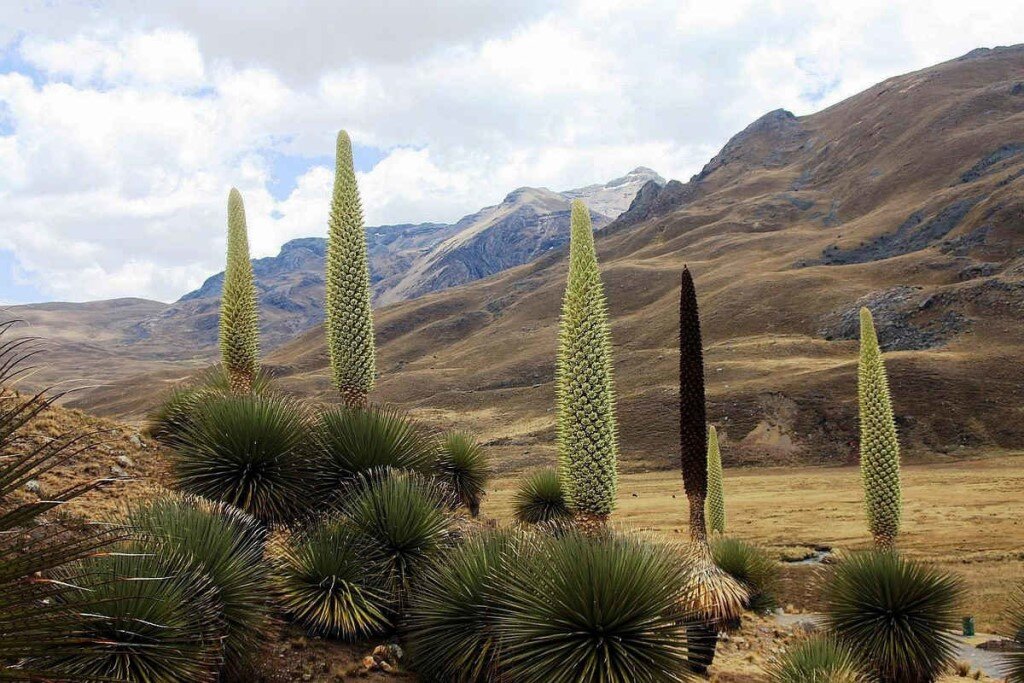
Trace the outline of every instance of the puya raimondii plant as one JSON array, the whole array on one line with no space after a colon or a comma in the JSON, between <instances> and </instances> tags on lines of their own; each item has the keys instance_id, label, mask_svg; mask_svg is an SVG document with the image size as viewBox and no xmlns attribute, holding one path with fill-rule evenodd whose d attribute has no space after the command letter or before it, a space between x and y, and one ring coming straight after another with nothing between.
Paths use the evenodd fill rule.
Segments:
<instances>
[{"instance_id":1,"label":"puya raimondii plant","mask_svg":"<svg viewBox=\"0 0 1024 683\"><path fill-rule=\"evenodd\" d=\"M228 210L227 258L222 293L219 327L219 340L222 360L232 392L249 393L258 370L259 336L258 303L249 251L245 213L242 197L237 189L232 188L229 194Z\"/></svg>"},{"instance_id":2,"label":"puya raimondii plant","mask_svg":"<svg viewBox=\"0 0 1024 683\"><path fill-rule=\"evenodd\" d=\"M894 548L900 526L901 508L900 453L887 376L871 314L867 307L860 310L861 337L858 376L858 392L860 423L860 463L869 529L879 550Z\"/></svg>"},{"instance_id":3,"label":"puya raimondii plant","mask_svg":"<svg viewBox=\"0 0 1024 683\"><path fill-rule=\"evenodd\" d=\"M690 549L692 565L687 592L689 608L699 621L688 627L689 664L695 672L704 673L713 661L719 628L724 624L735 621L742 612L748 596L743 586L716 565L709 545L705 512L708 492L708 443L702 341L696 292L692 276L687 267L683 269L680 288L679 357L680 449L682 478L689 505Z\"/></svg>"},{"instance_id":4,"label":"puya raimondii plant","mask_svg":"<svg viewBox=\"0 0 1024 683\"><path fill-rule=\"evenodd\" d=\"M568 505L581 525L602 525L614 508L617 488L617 433L610 331L607 316L607 304L598 266L589 210L581 200L573 200L571 207L571 226L568 279L563 300L557 368L558 442L559 466Z\"/></svg>"},{"instance_id":5,"label":"puya raimondii plant","mask_svg":"<svg viewBox=\"0 0 1024 683\"><path fill-rule=\"evenodd\" d=\"M340 131L337 138L336 172L329 218L329 231L326 264L326 331L333 381L347 406L359 408L367 406L367 398L374 385L375 373L375 348L371 301L369 268L362 208L355 176L350 138L345 131Z\"/></svg>"},{"instance_id":6,"label":"puya raimondii plant","mask_svg":"<svg viewBox=\"0 0 1024 683\"><path fill-rule=\"evenodd\" d=\"M720 449L716 428L712 425L709 429L708 438L707 468L708 474L708 490L706 508L707 521L710 529L713 533L724 534L726 525L726 516L724 500L723 477Z\"/></svg>"}]
</instances>

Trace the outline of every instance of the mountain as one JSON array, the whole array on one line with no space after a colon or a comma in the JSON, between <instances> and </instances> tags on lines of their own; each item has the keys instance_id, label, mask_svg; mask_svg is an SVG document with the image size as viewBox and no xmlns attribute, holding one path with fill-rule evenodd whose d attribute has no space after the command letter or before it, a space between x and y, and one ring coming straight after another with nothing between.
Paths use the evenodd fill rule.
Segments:
<instances>
[{"instance_id":1,"label":"mountain","mask_svg":"<svg viewBox=\"0 0 1024 683\"><path fill-rule=\"evenodd\" d=\"M597 244L612 322L623 468L677 468L676 366L678 277L684 263L696 274L706 350L710 419L719 426L725 463L852 462L856 457L856 310L865 305L874 310L887 361L901 442L908 458L937 457L1019 446L1024 440L1024 339L1020 332L1024 291L1024 46L980 50L931 68L892 78L815 114L799 117L783 110L771 111L739 133L690 181L644 185L626 212L598 233ZM562 247L547 251L536 260L475 282L382 307L376 311L380 378L373 399L396 403L436 423L473 429L485 439L502 470L522 467L553 459L555 353L566 257ZM332 399L323 334L315 328L272 352L266 360L287 390ZM134 415L158 397L159 383L151 376L90 393L79 405L111 414Z\"/></svg>"},{"instance_id":2,"label":"mountain","mask_svg":"<svg viewBox=\"0 0 1024 683\"><path fill-rule=\"evenodd\" d=\"M371 278L376 303L380 305L467 283L533 260L539 255L565 244L568 238L569 204L572 198L581 198L609 213L591 212L597 229L627 209L633 197L645 183L664 184L664 180L651 169L641 167L611 181L559 193L543 188L520 188L508 194L500 204L482 209L452 224L435 223L391 225L367 228ZM209 277L201 287L171 304L134 299L79 303L49 303L10 307L10 314L31 324L30 332L51 342L51 364L35 375L37 381L52 382L70 376L87 381L108 381L182 361L187 369L216 358L220 297L224 272ZM252 260L260 302L261 338L264 352L323 322L325 238L295 239L283 245L278 255Z\"/></svg>"}]
</instances>

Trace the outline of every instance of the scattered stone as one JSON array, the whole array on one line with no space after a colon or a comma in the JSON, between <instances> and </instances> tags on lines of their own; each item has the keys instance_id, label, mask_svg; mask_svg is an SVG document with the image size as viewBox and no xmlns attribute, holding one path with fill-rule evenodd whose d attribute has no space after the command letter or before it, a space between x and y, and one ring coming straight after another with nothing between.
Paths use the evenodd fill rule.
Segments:
<instances>
[{"instance_id":1,"label":"scattered stone","mask_svg":"<svg viewBox=\"0 0 1024 683\"><path fill-rule=\"evenodd\" d=\"M113 476L118 478L127 477L127 472L119 466L114 465L110 467L110 472Z\"/></svg>"},{"instance_id":2,"label":"scattered stone","mask_svg":"<svg viewBox=\"0 0 1024 683\"><path fill-rule=\"evenodd\" d=\"M132 467L134 463L127 455L123 455L117 456L117 464L122 468L128 469Z\"/></svg>"},{"instance_id":3,"label":"scattered stone","mask_svg":"<svg viewBox=\"0 0 1024 683\"><path fill-rule=\"evenodd\" d=\"M811 634L815 633L819 630L819 626L815 621L808 619L804 619L797 621L794 625L795 629L806 634Z\"/></svg>"},{"instance_id":4,"label":"scattered stone","mask_svg":"<svg viewBox=\"0 0 1024 683\"><path fill-rule=\"evenodd\" d=\"M37 494L41 493L41 486L39 480L32 479L25 483L23 487L27 492Z\"/></svg>"},{"instance_id":5,"label":"scattered stone","mask_svg":"<svg viewBox=\"0 0 1024 683\"><path fill-rule=\"evenodd\" d=\"M145 444L141 438L138 434L132 434L129 440L132 446L140 449L145 448Z\"/></svg>"}]
</instances>

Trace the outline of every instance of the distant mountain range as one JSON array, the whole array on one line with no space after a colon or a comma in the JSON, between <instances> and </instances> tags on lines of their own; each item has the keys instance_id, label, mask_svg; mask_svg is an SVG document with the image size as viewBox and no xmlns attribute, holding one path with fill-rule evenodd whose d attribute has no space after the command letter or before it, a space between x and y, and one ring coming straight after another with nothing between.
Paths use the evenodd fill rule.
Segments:
<instances>
[{"instance_id":1,"label":"distant mountain range","mask_svg":"<svg viewBox=\"0 0 1024 683\"><path fill-rule=\"evenodd\" d=\"M600 229L628 208L639 189L648 183L664 184L665 180L650 168L640 167L609 182L560 192L524 186L509 193L500 204L484 208L451 224L429 223L368 227L367 234L373 292L378 306L461 285L527 262L568 242L569 202L578 197L590 205L595 229ZM224 272L209 277L200 288L188 293L172 304L136 299L78 303L48 303L11 307L12 314L34 326L32 332L47 339L55 349L56 366L42 373L43 379L67 377L63 350L73 351L75 378L105 381L145 366L145 362L206 361L216 356L219 305ZM268 351L323 321L325 237L295 239L283 245L278 255L252 260L259 293L263 350ZM310 226L310 231L326 231L326 226Z\"/></svg>"},{"instance_id":2,"label":"distant mountain range","mask_svg":"<svg viewBox=\"0 0 1024 683\"><path fill-rule=\"evenodd\" d=\"M858 308L872 309L884 349L903 454L910 460L1019 449L1024 442L1024 334L1024 46L976 50L958 59L887 80L822 111L801 117L781 109L767 113L739 132L689 182L645 183L626 212L596 233L612 328L622 469L678 468L678 289L684 263L695 273L704 336L710 421L718 426L726 465L856 461L858 433L856 405ZM487 443L497 467L510 472L555 460L554 378L560 301L565 286L565 246L487 278L375 309L379 378L372 399L398 404L436 425L474 430ZM334 401L322 329L316 327L269 353L265 359L284 391ZM158 400L172 374L152 373L89 393L76 404L108 415L136 416Z\"/></svg>"},{"instance_id":3,"label":"distant mountain range","mask_svg":"<svg viewBox=\"0 0 1024 683\"><path fill-rule=\"evenodd\" d=\"M887 363L901 445L907 458L935 458L1019 449L1024 441L1024 335L1024 46L977 50L933 67L891 78L817 113L799 117L783 109L767 112L737 134L688 182L636 178L634 198L623 213L598 231L596 241L612 327L622 469L678 468L678 286L684 263L695 273L704 336L710 421L718 426L726 465L856 461L858 433L856 405L858 308L872 309ZM529 189L454 225L371 230L374 251L391 238L375 280L380 304L375 311L379 378L371 399L396 404L438 426L471 429L486 442L497 468L508 471L555 461L554 377L560 303L566 280L566 250L546 238L567 233L553 228L571 194ZM143 301L45 312L54 337L76 344L70 353L54 354L65 376L85 366L111 383L84 393L72 404L105 415L136 418L165 395L168 384L211 357L216 299L213 288L159 312ZM330 401L338 398L331 385L322 326L314 325L264 357L284 391ZM287 307L308 308L316 298L320 256L311 248L284 250L297 267L263 296L265 320L304 320ZM531 225L521 256L506 259L518 226ZM588 192L592 208L608 219L616 210L598 208L607 186ZM195 361L158 360L194 348ZM90 353L106 348L102 362L86 366ZM203 315L173 308L209 306ZM149 344L154 361L136 361ZM205 338L189 327L202 321ZM521 257L523 265L497 270ZM169 324L165 334L153 320Z\"/></svg>"}]
</instances>

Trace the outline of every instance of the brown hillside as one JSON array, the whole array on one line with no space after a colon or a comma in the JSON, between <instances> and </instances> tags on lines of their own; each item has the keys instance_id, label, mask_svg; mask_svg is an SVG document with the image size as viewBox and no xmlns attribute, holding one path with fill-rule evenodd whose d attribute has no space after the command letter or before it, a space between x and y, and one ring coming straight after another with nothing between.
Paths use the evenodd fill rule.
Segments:
<instances>
[{"instance_id":1,"label":"brown hillside","mask_svg":"<svg viewBox=\"0 0 1024 683\"><path fill-rule=\"evenodd\" d=\"M1024 304L1024 46L975 51L963 58L891 79L816 114L798 118L782 110L767 114L733 138L691 182L643 189L629 212L602 232L598 246L612 317L624 467L670 467L676 463L676 280L685 262L696 275L704 328L711 418L721 428L726 463L814 461L846 462L855 456L856 308L866 304L874 310L884 342L902 439L911 455L958 452L962 449L1018 446L1024 439L1020 319ZM496 447L506 468L553 456L553 375L560 299L565 277L563 249L534 262L479 282L381 309L376 313L381 375L375 397L479 432ZM287 388L330 398L323 333L313 330L268 357ZM87 406L109 413L137 415L164 385L150 377L90 393Z\"/></svg>"}]
</instances>

